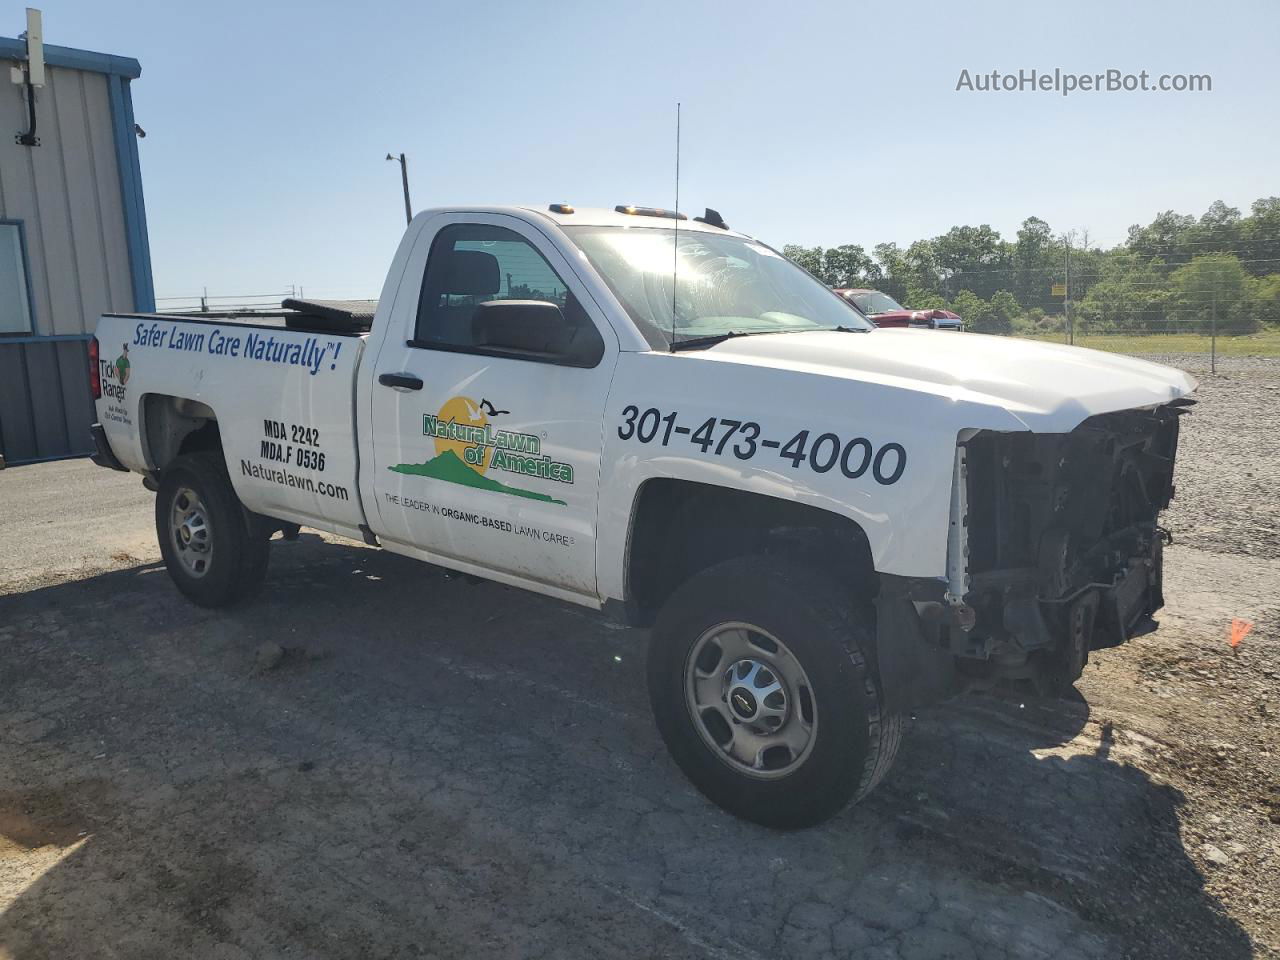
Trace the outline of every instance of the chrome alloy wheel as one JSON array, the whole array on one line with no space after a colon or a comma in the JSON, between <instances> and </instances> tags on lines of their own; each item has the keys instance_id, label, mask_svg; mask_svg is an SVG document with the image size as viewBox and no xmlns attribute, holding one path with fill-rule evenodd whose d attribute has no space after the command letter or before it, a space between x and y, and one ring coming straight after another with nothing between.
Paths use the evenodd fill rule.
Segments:
<instances>
[{"instance_id":1,"label":"chrome alloy wheel","mask_svg":"<svg viewBox=\"0 0 1280 960\"><path fill-rule=\"evenodd\" d=\"M180 487L174 498L171 510L170 533L177 557L187 572L194 577L202 577L208 572L212 556L213 548L207 510L196 492L188 487Z\"/></svg>"},{"instance_id":2,"label":"chrome alloy wheel","mask_svg":"<svg viewBox=\"0 0 1280 960\"><path fill-rule=\"evenodd\" d=\"M814 745L817 726L816 704L811 685L799 661L780 640L751 623L734 622L720 624L705 631L692 647L685 669L685 698L692 720L703 740L723 762L740 772L761 779L776 779L791 773L805 760Z\"/></svg>"}]
</instances>

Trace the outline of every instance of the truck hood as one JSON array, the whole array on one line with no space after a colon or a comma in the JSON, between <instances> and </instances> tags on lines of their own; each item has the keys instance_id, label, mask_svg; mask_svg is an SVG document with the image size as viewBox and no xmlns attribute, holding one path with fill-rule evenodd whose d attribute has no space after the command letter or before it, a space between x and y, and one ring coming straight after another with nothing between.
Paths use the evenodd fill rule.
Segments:
<instances>
[{"instance_id":1,"label":"truck hood","mask_svg":"<svg viewBox=\"0 0 1280 960\"><path fill-rule=\"evenodd\" d=\"M1190 394L1198 383L1179 369L1111 353L1009 337L902 329L879 329L866 333L817 332L761 335L727 340L701 353L707 358L881 384L890 388L934 395L947 400L1004 409L1028 429L1040 432L1067 432L1094 414L1159 405Z\"/></svg>"}]
</instances>

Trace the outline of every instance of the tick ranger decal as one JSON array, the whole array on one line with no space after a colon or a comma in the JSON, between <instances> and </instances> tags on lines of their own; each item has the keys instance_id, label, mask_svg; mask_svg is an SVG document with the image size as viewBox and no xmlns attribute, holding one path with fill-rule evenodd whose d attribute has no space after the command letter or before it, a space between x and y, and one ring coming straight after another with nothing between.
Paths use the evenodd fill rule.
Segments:
<instances>
[{"instance_id":1,"label":"tick ranger decal","mask_svg":"<svg viewBox=\"0 0 1280 960\"><path fill-rule=\"evenodd\" d=\"M120 355L114 360L99 359L99 379L102 396L106 405L102 417L104 421L130 426L132 423L126 402L126 386L130 378L132 364L129 358L129 343L122 343Z\"/></svg>"},{"instance_id":2,"label":"tick ranger decal","mask_svg":"<svg viewBox=\"0 0 1280 960\"><path fill-rule=\"evenodd\" d=\"M116 373L121 386L126 385L130 376L131 363L128 357L128 343L122 344L122 352L115 362Z\"/></svg>"},{"instance_id":3,"label":"tick ranger decal","mask_svg":"<svg viewBox=\"0 0 1280 960\"><path fill-rule=\"evenodd\" d=\"M109 400L123 401L125 396L125 387L129 379L131 368L131 363L128 356L129 350L128 344L124 343L122 347L122 351L119 357L114 361L102 359L98 361L100 381L103 395Z\"/></svg>"},{"instance_id":4,"label":"tick ranger decal","mask_svg":"<svg viewBox=\"0 0 1280 960\"><path fill-rule=\"evenodd\" d=\"M426 414L423 418L423 436L433 437L436 456L422 464L397 464L388 469L407 475L422 476L490 491L564 505L563 501L543 493L510 486L485 475L490 469L567 484L575 482L571 464L552 460L542 454L540 436L494 428L488 420L511 412L497 409L486 398L477 403L468 397L456 396L447 401L436 415Z\"/></svg>"},{"instance_id":5,"label":"tick ranger decal","mask_svg":"<svg viewBox=\"0 0 1280 960\"><path fill-rule=\"evenodd\" d=\"M689 442L703 453L743 460L779 458L795 470L803 466L821 475L836 470L848 479L855 480L868 475L881 485L893 485L902 477L907 465L907 452L901 444L894 442L876 446L866 437L842 437L836 433L801 430L788 438L766 436L759 422L725 418L709 417L696 424L692 421L681 422L679 411L665 413L653 407L642 410L635 404L624 407L617 435L622 441L635 440L643 444L655 443L665 447L680 442Z\"/></svg>"}]
</instances>

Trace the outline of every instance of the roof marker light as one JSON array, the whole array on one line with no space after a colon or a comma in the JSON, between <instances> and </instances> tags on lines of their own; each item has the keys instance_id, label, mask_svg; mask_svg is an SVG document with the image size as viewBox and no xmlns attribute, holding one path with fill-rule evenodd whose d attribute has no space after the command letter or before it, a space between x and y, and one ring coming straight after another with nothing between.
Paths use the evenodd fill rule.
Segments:
<instances>
[{"instance_id":1,"label":"roof marker light","mask_svg":"<svg viewBox=\"0 0 1280 960\"><path fill-rule=\"evenodd\" d=\"M616 212L628 215L643 216L679 220L687 220L686 216L676 211L671 211L659 208L630 205L619 205L614 208Z\"/></svg>"},{"instance_id":2,"label":"roof marker light","mask_svg":"<svg viewBox=\"0 0 1280 960\"><path fill-rule=\"evenodd\" d=\"M571 214L575 213L575 209L571 204L556 203L549 205L549 212L560 214Z\"/></svg>"}]
</instances>

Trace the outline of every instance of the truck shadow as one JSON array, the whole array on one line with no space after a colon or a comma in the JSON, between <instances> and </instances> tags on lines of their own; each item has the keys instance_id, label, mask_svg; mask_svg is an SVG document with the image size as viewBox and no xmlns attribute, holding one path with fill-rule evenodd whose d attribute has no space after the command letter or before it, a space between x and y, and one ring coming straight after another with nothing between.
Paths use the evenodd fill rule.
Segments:
<instances>
[{"instance_id":1,"label":"truck shadow","mask_svg":"<svg viewBox=\"0 0 1280 960\"><path fill-rule=\"evenodd\" d=\"M886 782L868 801L815 830L779 834L731 819L692 791L666 756L648 717L639 632L608 628L586 613L491 584L470 587L403 558L308 537L275 549L273 574L261 599L235 612L200 611L181 600L158 565L145 565L0 599L0 627L13 626L0 678L0 858L23 867L0 873L0 954L19 958L120 956L367 956L836 955L1050 955L1250 958L1251 940L1208 891L1179 838L1180 792L1151 780L1132 737L1090 717L1088 703L1026 704L991 697L963 699L920 713ZM262 646L280 646L283 656L261 658Z\"/></svg>"}]
</instances>

